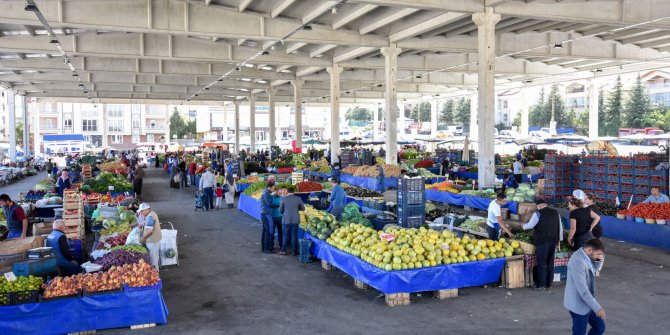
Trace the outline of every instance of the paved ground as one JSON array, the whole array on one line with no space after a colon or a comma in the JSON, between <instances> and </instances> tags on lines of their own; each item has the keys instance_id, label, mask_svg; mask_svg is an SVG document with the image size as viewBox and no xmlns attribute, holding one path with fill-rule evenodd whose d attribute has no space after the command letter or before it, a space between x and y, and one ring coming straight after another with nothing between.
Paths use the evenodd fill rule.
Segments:
<instances>
[{"instance_id":1,"label":"paved ground","mask_svg":"<svg viewBox=\"0 0 670 335\"><path fill-rule=\"evenodd\" d=\"M439 333L447 334L565 334L570 332L570 317L562 307L563 287L555 287L552 294L536 292L530 289L468 288L461 290L459 298L439 301L428 296L412 297L412 306L390 308L385 305L383 297L373 290L364 292L354 288L352 279L337 271L325 272L318 263L300 264L295 257L261 254L260 249L260 225L237 209L193 213L193 189L178 190L168 189L168 178L158 171L149 167L145 187L145 199L153 205L163 222L172 222L179 231L180 267L165 268L161 272L164 296L170 312L168 325L142 330L119 329L100 332L107 334L398 334ZM670 290L669 252L607 240L607 263L598 284L599 301L607 311L608 334L662 334L667 332L667 315Z\"/></svg>"}]
</instances>

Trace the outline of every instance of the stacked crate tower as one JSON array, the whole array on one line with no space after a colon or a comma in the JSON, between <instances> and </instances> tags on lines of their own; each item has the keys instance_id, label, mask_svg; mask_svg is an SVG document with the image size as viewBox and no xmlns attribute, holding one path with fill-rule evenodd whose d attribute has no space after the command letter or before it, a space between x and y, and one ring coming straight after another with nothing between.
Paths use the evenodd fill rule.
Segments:
<instances>
[{"instance_id":1,"label":"stacked crate tower","mask_svg":"<svg viewBox=\"0 0 670 335\"><path fill-rule=\"evenodd\" d=\"M423 177L415 177L411 178L403 177L398 180L397 202L398 206L397 210L398 218L398 225L407 228L417 228L425 224L425 187Z\"/></svg>"},{"instance_id":2,"label":"stacked crate tower","mask_svg":"<svg viewBox=\"0 0 670 335\"><path fill-rule=\"evenodd\" d=\"M65 190L63 200L63 220L65 227L65 233L68 239L73 240L83 240L85 232L84 229L84 213L82 197L80 193L75 190Z\"/></svg>"},{"instance_id":3,"label":"stacked crate tower","mask_svg":"<svg viewBox=\"0 0 670 335\"><path fill-rule=\"evenodd\" d=\"M565 198L570 196L572 192L572 181L571 164L573 160L573 156L553 155L548 155L545 157L544 178L544 194L545 200L549 203L555 203L563 201Z\"/></svg>"}]
</instances>

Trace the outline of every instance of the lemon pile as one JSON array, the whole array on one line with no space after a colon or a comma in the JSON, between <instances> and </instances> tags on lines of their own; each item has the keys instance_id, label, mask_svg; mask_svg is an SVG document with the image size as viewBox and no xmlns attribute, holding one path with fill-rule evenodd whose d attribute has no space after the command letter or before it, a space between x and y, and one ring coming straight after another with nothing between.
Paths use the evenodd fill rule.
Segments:
<instances>
[{"instance_id":1,"label":"lemon pile","mask_svg":"<svg viewBox=\"0 0 670 335\"><path fill-rule=\"evenodd\" d=\"M479 261L496 258L509 257L522 252L517 241L507 242L504 238L498 241L488 240L477 240L466 237L460 238L447 230L440 232L422 227L418 229L414 228L410 229L397 227L390 227L384 231L376 231L358 224L353 224L341 227L334 231L326 241L331 245L343 251L358 257L371 264L386 271L412 269L436 266L443 264L452 264ZM382 234L392 235L393 240L381 239Z\"/></svg>"}]
</instances>

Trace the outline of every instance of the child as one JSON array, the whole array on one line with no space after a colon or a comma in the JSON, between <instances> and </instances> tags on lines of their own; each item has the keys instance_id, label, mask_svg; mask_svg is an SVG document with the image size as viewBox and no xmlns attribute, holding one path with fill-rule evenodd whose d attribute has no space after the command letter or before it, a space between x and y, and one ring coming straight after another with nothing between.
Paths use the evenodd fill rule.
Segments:
<instances>
[{"instance_id":1,"label":"child","mask_svg":"<svg viewBox=\"0 0 670 335\"><path fill-rule=\"evenodd\" d=\"M221 183L217 183L216 186L215 192L216 196L216 203L215 205L217 210L221 208L222 204L223 194L223 188L221 187Z\"/></svg>"}]
</instances>

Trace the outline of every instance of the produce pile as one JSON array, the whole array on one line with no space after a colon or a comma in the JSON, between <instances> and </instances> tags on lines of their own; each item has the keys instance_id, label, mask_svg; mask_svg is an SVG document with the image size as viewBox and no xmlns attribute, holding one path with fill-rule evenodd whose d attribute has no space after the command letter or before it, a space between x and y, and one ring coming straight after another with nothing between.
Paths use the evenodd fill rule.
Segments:
<instances>
[{"instance_id":1,"label":"produce pile","mask_svg":"<svg viewBox=\"0 0 670 335\"><path fill-rule=\"evenodd\" d=\"M477 232L486 232L486 219L473 219L469 218L458 226L459 228L466 229Z\"/></svg>"},{"instance_id":2,"label":"produce pile","mask_svg":"<svg viewBox=\"0 0 670 335\"><path fill-rule=\"evenodd\" d=\"M639 218L661 220L670 220L670 203L642 203L631 206L628 210L620 210L617 214Z\"/></svg>"},{"instance_id":3,"label":"produce pile","mask_svg":"<svg viewBox=\"0 0 670 335\"><path fill-rule=\"evenodd\" d=\"M248 176L248 177L240 179L235 183L240 184L251 184L257 182L261 181L260 180L259 176Z\"/></svg>"},{"instance_id":4,"label":"produce pile","mask_svg":"<svg viewBox=\"0 0 670 335\"><path fill-rule=\"evenodd\" d=\"M43 281L41 277L33 277L32 275L27 277L23 276L19 276L16 280L12 281L8 281L5 276L0 276L0 306L5 306L11 304L9 294L22 294L19 292L23 292L40 290Z\"/></svg>"},{"instance_id":5,"label":"produce pile","mask_svg":"<svg viewBox=\"0 0 670 335\"><path fill-rule=\"evenodd\" d=\"M248 188L244 190L243 194L250 196L253 196L257 191L261 191L266 188L267 188L267 182L263 181L258 181L260 182L255 182L251 184Z\"/></svg>"},{"instance_id":6,"label":"produce pile","mask_svg":"<svg viewBox=\"0 0 670 335\"><path fill-rule=\"evenodd\" d=\"M276 189L278 190L284 188L292 192L298 192L298 188L294 185L289 183L277 183L276 185Z\"/></svg>"},{"instance_id":7,"label":"produce pile","mask_svg":"<svg viewBox=\"0 0 670 335\"><path fill-rule=\"evenodd\" d=\"M128 236L128 232L114 235L108 236L103 236L101 237L96 250L101 250L110 249L116 246L124 245Z\"/></svg>"},{"instance_id":8,"label":"produce pile","mask_svg":"<svg viewBox=\"0 0 670 335\"><path fill-rule=\"evenodd\" d=\"M520 184L517 189L507 188L506 193L508 201L521 202L533 202L535 199L535 190L532 189L529 184Z\"/></svg>"},{"instance_id":9,"label":"produce pile","mask_svg":"<svg viewBox=\"0 0 670 335\"><path fill-rule=\"evenodd\" d=\"M511 228L512 232L514 235L514 240L534 244L533 230L524 230L520 228ZM556 250L557 252L566 251L571 251L572 247L568 243L569 230L564 230L564 238L560 243L560 247Z\"/></svg>"},{"instance_id":10,"label":"produce pile","mask_svg":"<svg viewBox=\"0 0 670 335\"><path fill-rule=\"evenodd\" d=\"M346 195L350 197L362 198L375 197L383 197L383 194L363 188L341 184L342 187L345 188Z\"/></svg>"},{"instance_id":11,"label":"produce pile","mask_svg":"<svg viewBox=\"0 0 670 335\"><path fill-rule=\"evenodd\" d=\"M426 214L426 221L433 221L438 218L448 214L457 214L461 215L464 214L447 205L444 209L437 208L434 204L428 202L425 204Z\"/></svg>"},{"instance_id":12,"label":"produce pile","mask_svg":"<svg viewBox=\"0 0 670 335\"><path fill-rule=\"evenodd\" d=\"M486 189L484 190L465 190L461 191L461 194L463 194L481 197L488 198L496 198L496 194L494 190L492 189Z\"/></svg>"},{"instance_id":13,"label":"produce pile","mask_svg":"<svg viewBox=\"0 0 670 335\"><path fill-rule=\"evenodd\" d=\"M440 191L454 193L459 193L460 191L454 187L454 184L450 181L443 181L443 182L431 184L427 184L424 188L429 189Z\"/></svg>"},{"instance_id":14,"label":"produce pile","mask_svg":"<svg viewBox=\"0 0 670 335\"><path fill-rule=\"evenodd\" d=\"M129 252L138 253L147 253L148 251L146 247L139 245L124 245L120 246L117 246L110 249L110 251L120 250L124 250Z\"/></svg>"},{"instance_id":15,"label":"produce pile","mask_svg":"<svg viewBox=\"0 0 670 335\"><path fill-rule=\"evenodd\" d=\"M131 287L143 287L156 285L159 281L158 271L151 265L141 259L138 263L128 264L118 267L111 267L107 272L100 272L81 274L65 277L56 277L43 286L44 290L43 298L48 299L72 295L81 293L85 288L87 292L97 292L117 289L126 284Z\"/></svg>"},{"instance_id":16,"label":"produce pile","mask_svg":"<svg viewBox=\"0 0 670 335\"><path fill-rule=\"evenodd\" d=\"M324 240L330 236L333 231L339 227L339 226L333 215L315 209L311 206L306 206L306 210L301 215L301 226L313 236L321 240Z\"/></svg>"},{"instance_id":17,"label":"produce pile","mask_svg":"<svg viewBox=\"0 0 670 335\"><path fill-rule=\"evenodd\" d=\"M326 159L322 159L320 160L312 163L309 169L309 170L317 172L326 174L330 174L332 171Z\"/></svg>"},{"instance_id":18,"label":"produce pile","mask_svg":"<svg viewBox=\"0 0 670 335\"><path fill-rule=\"evenodd\" d=\"M121 266L125 264L130 264L139 262L140 260L144 260L145 262L150 263L149 255L145 252L134 252L123 249L116 249L111 251L110 251L103 256L93 261L93 263L98 264L102 266L102 270L105 271L109 269L113 266ZM118 246L113 248L118 248Z\"/></svg>"},{"instance_id":19,"label":"produce pile","mask_svg":"<svg viewBox=\"0 0 670 335\"><path fill-rule=\"evenodd\" d=\"M348 166L342 170L343 173L350 174L354 176L363 177L371 177L375 178L379 176L378 166ZM382 164L383 173L385 177L401 177L401 167L396 165Z\"/></svg>"},{"instance_id":20,"label":"produce pile","mask_svg":"<svg viewBox=\"0 0 670 335\"><path fill-rule=\"evenodd\" d=\"M322 191L323 187L320 183L305 181L304 181L297 184L296 185L298 192L318 192Z\"/></svg>"},{"instance_id":21,"label":"produce pile","mask_svg":"<svg viewBox=\"0 0 670 335\"><path fill-rule=\"evenodd\" d=\"M420 160L420 161L414 164L414 167L418 169L421 168L432 168L434 165L434 161L430 160Z\"/></svg>"},{"instance_id":22,"label":"produce pile","mask_svg":"<svg viewBox=\"0 0 670 335\"><path fill-rule=\"evenodd\" d=\"M365 227L372 228L374 227L369 220L363 216L360 210L360 206L354 202L350 202L352 203L347 204L342 214L342 220L339 222L340 226L345 226L351 224L359 224Z\"/></svg>"},{"instance_id":23,"label":"produce pile","mask_svg":"<svg viewBox=\"0 0 670 335\"><path fill-rule=\"evenodd\" d=\"M424 168L418 168L417 171L421 177L429 179L431 178L444 177L439 175L434 174L428 170Z\"/></svg>"},{"instance_id":24,"label":"produce pile","mask_svg":"<svg viewBox=\"0 0 670 335\"><path fill-rule=\"evenodd\" d=\"M597 206L605 216L615 216L620 209L617 207L608 203L603 203L597 202L596 204Z\"/></svg>"},{"instance_id":25,"label":"produce pile","mask_svg":"<svg viewBox=\"0 0 670 335\"><path fill-rule=\"evenodd\" d=\"M87 192L87 193L91 191L99 193L104 193L108 192L108 186L114 186L114 192L124 192L133 191L133 187L132 183L126 177L122 175L116 175L110 172L101 172L96 178L92 178L87 180L80 188L83 192Z\"/></svg>"},{"instance_id":26,"label":"produce pile","mask_svg":"<svg viewBox=\"0 0 670 335\"><path fill-rule=\"evenodd\" d=\"M400 228L396 226L387 227L384 231L377 232L373 229L364 227L358 223L338 228L327 240L327 243L337 248L362 259L375 266L386 271L412 269L448 264L479 261L494 258L509 257L516 253L521 252L518 242L508 243L504 238L498 241L486 240L471 240L467 237L459 238L447 230L440 232L426 228L413 229Z\"/></svg>"},{"instance_id":27,"label":"produce pile","mask_svg":"<svg viewBox=\"0 0 670 335\"><path fill-rule=\"evenodd\" d=\"M34 188L37 191L48 192L52 191L55 187L55 184L53 180L49 177L47 177L36 184Z\"/></svg>"},{"instance_id":28,"label":"produce pile","mask_svg":"<svg viewBox=\"0 0 670 335\"><path fill-rule=\"evenodd\" d=\"M103 163L99 164L98 167L101 171L110 173L125 174L127 169L127 166L120 161L116 160L114 161L110 161Z\"/></svg>"}]
</instances>

